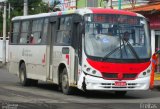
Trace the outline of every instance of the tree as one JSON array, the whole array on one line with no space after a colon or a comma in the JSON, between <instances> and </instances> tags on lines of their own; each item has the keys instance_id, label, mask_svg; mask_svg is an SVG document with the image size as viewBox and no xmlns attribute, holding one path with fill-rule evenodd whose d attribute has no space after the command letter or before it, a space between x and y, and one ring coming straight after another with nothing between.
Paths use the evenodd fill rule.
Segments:
<instances>
[{"instance_id":1,"label":"tree","mask_svg":"<svg viewBox=\"0 0 160 109\"><path fill-rule=\"evenodd\" d=\"M41 0L28 0L28 13L29 15L41 13L48 12L48 5ZM23 14L23 10L24 0L8 0L9 3L11 3L11 7L13 11L12 10L11 17L18 16L22 16Z\"/></svg>"},{"instance_id":2,"label":"tree","mask_svg":"<svg viewBox=\"0 0 160 109\"><path fill-rule=\"evenodd\" d=\"M48 12L48 5L41 0L28 0L28 14L31 15L41 13ZM10 14L11 18L12 18L16 16L22 16L23 14L23 12L24 0L8 0L7 5L7 7L9 2L11 6L11 16ZM2 35L3 27L3 18L2 14L3 16L2 12L3 14L3 9L1 9L0 12L0 36ZM7 28L8 30L6 31L9 31L10 24L10 20L12 19L7 18Z\"/></svg>"},{"instance_id":3,"label":"tree","mask_svg":"<svg viewBox=\"0 0 160 109\"><path fill-rule=\"evenodd\" d=\"M49 11L56 12L57 11L61 11L60 7L61 3L59 0L56 0L50 5L49 10Z\"/></svg>"}]
</instances>

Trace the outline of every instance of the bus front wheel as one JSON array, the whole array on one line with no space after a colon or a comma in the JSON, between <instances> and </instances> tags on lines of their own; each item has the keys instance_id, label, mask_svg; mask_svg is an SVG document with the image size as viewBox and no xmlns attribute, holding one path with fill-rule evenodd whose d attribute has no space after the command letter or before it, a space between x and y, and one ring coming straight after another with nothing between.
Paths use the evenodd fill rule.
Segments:
<instances>
[{"instance_id":1,"label":"bus front wheel","mask_svg":"<svg viewBox=\"0 0 160 109\"><path fill-rule=\"evenodd\" d=\"M62 91L64 94L69 95L73 93L73 88L69 86L69 83L67 70L68 69L64 68L62 73L61 74L61 87Z\"/></svg>"}]
</instances>

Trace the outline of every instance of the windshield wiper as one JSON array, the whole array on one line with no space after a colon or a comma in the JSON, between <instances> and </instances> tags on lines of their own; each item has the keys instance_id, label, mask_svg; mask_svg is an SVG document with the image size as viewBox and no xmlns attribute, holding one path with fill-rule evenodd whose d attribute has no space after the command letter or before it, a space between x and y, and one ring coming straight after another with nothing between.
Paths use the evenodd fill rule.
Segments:
<instances>
[{"instance_id":1,"label":"windshield wiper","mask_svg":"<svg viewBox=\"0 0 160 109\"><path fill-rule=\"evenodd\" d=\"M103 57L105 59L109 57L111 55L118 50L123 46L125 46L123 45L125 44L121 45L113 50Z\"/></svg>"},{"instance_id":2,"label":"windshield wiper","mask_svg":"<svg viewBox=\"0 0 160 109\"><path fill-rule=\"evenodd\" d=\"M127 44L130 49L138 61L140 59L135 50L132 46L129 41L126 41Z\"/></svg>"},{"instance_id":3,"label":"windshield wiper","mask_svg":"<svg viewBox=\"0 0 160 109\"><path fill-rule=\"evenodd\" d=\"M124 40L128 46L133 54L136 58L138 61L140 59L136 52L130 43L131 42L126 41L122 38L121 37L123 44L121 45L120 43L120 46L116 48L103 57L103 59L106 59L107 58L118 50L122 48L124 45L125 52L128 57L128 55L127 54L125 42L124 44ZM122 55L122 53L120 54ZM122 51L121 50L121 52L122 52ZM121 56L121 57L122 57L123 56Z\"/></svg>"}]
</instances>

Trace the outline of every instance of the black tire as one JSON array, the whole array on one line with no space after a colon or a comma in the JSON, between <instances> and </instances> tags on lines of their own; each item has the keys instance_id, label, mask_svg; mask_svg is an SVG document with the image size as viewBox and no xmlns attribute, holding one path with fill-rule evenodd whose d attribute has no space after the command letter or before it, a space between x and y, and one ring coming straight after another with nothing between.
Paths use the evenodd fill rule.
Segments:
<instances>
[{"instance_id":1,"label":"black tire","mask_svg":"<svg viewBox=\"0 0 160 109\"><path fill-rule=\"evenodd\" d=\"M69 86L69 83L67 70L68 69L64 68L62 73L61 74L61 78L60 76L61 82L60 80L62 92L67 95L73 94L73 88Z\"/></svg>"},{"instance_id":2,"label":"black tire","mask_svg":"<svg viewBox=\"0 0 160 109\"><path fill-rule=\"evenodd\" d=\"M38 84L38 80L30 79L29 79L31 87L32 86L37 86Z\"/></svg>"},{"instance_id":3,"label":"black tire","mask_svg":"<svg viewBox=\"0 0 160 109\"><path fill-rule=\"evenodd\" d=\"M125 96L127 92L128 91L115 91L115 95L118 96Z\"/></svg>"},{"instance_id":4,"label":"black tire","mask_svg":"<svg viewBox=\"0 0 160 109\"><path fill-rule=\"evenodd\" d=\"M31 82L31 80L29 79L27 79L26 74L26 68L25 63L23 63L20 65L19 74L20 82L22 85L23 86L29 86Z\"/></svg>"}]
</instances>

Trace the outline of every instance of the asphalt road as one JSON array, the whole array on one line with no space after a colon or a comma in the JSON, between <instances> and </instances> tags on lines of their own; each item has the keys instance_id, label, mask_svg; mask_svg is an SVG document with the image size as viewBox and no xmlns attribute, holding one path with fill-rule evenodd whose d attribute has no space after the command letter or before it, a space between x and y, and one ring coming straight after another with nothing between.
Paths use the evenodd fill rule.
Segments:
<instances>
[{"instance_id":1,"label":"asphalt road","mask_svg":"<svg viewBox=\"0 0 160 109\"><path fill-rule=\"evenodd\" d=\"M125 97L116 96L114 93L110 92L92 92L89 94L84 93L84 92L78 90L77 89L75 94L73 95L65 95L61 93L58 89L56 85L43 83L42 82L40 83L36 86L24 87L20 85L18 77L7 72L7 70L3 68L0 68L0 109L52 109L84 109L82 108L89 109L152 109L156 109L160 108L160 91L157 89L145 91L131 91L127 93Z\"/></svg>"}]
</instances>

